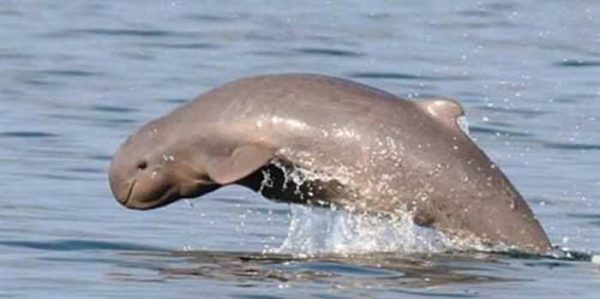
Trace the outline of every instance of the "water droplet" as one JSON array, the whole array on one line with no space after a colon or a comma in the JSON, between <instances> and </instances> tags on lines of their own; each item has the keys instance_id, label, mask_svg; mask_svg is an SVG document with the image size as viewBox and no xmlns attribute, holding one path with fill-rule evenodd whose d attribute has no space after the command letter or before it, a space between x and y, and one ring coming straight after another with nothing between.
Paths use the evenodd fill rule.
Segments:
<instances>
[{"instance_id":1,"label":"water droplet","mask_svg":"<svg viewBox=\"0 0 600 299\"><path fill-rule=\"evenodd\" d=\"M184 201L188 206L190 209L194 209L194 204L192 200L188 199L184 199Z\"/></svg>"}]
</instances>

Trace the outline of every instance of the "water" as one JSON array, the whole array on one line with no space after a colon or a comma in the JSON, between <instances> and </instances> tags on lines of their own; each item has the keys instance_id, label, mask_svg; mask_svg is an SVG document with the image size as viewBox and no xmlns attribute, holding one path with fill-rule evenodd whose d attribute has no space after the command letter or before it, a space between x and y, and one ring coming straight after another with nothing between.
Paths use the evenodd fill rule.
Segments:
<instances>
[{"instance_id":1,"label":"water","mask_svg":"<svg viewBox=\"0 0 600 299\"><path fill-rule=\"evenodd\" d=\"M292 216L288 205L271 203L242 188L227 188L190 205L183 201L163 209L145 212L126 211L113 200L107 185L106 169L112 153L132 130L210 88L236 78L257 73L303 71L347 77L409 97L437 95L458 97L468 112L471 134L503 169L527 199L555 244L582 253L600 250L600 175L600 4L596 1L484 1L480 2L416 1L407 4L388 1L312 1L297 3L261 0L241 3L226 1L85 1L4 1L0 6L0 254L0 298L306 298L485 297L596 297L600 289L600 265L589 262L590 255L560 259L488 253L370 253L308 257L271 252L285 242Z\"/></svg>"}]
</instances>

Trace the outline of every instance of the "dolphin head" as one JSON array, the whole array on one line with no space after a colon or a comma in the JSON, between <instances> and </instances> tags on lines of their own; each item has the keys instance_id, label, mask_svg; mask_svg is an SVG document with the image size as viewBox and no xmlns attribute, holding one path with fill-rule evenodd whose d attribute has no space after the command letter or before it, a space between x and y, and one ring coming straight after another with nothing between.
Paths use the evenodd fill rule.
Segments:
<instances>
[{"instance_id":1,"label":"dolphin head","mask_svg":"<svg viewBox=\"0 0 600 299\"><path fill-rule=\"evenodd\" d=\"M116 199L127 208L143 210L157 208L173 202L178 199L196 197L216 189L220 186L212 181L208 176L197 157L190 157L194 153L180 141L176 140L175 131L162 124L160 119L145 125L127 139L114 155L109 168L109 179L110 187Z\"/></svg>"}]
</instances>

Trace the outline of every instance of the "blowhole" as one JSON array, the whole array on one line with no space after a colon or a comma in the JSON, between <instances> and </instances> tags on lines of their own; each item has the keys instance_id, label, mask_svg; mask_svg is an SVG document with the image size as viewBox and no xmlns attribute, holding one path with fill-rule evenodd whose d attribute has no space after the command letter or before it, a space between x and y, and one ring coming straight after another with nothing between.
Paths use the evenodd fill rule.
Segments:
<instances>
[{"instance_id":1,"label":"blowhole","mask_svg":"<svg viewBox=\"0 0 600 299\"><path fill-rule=\"evenodd\" d=\"M147 166L148 166L146 161L142 161L138 163L137 167L139 170L143 170L147 168Z\"/></svg>"}]
</instances>

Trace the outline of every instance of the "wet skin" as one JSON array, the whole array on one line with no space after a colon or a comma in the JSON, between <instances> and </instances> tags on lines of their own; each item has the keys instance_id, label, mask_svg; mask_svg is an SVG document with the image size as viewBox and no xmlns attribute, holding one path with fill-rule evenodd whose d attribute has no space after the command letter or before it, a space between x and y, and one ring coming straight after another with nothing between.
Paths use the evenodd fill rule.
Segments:
<instances>
[{"instance_id":1,"label":"wet skin","mask_svg":"<svg viewBox=\"0 0 600 299\"><path fill-rule=\"evenodd\" d=\"M461 238L475 238L486 244L509 246L526 252L543 253L550 250L550 242L526 202L502 172L459 127L456 120L465 113L456 101L441 98L413 101L405 100L387 92L354 82L327 76L303 74L285 74L244 78L213 89L162 117L145 124L124 143L114 156L110 168L109 180L114 196L126 207L145 210L163 206L182 198L199 197L228 184L239 184L261 192L265 197L280 201L305 204L328 205L335 204L355 213L376 213L391 216L410 213L417 224L432 227L450 236Z\"/></svg>"}]
</instances>

